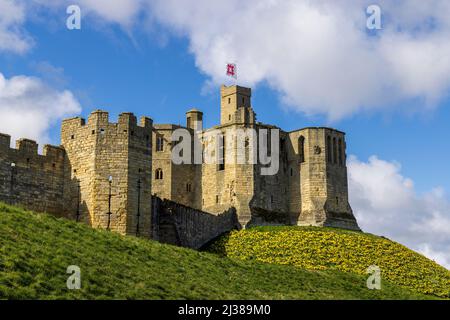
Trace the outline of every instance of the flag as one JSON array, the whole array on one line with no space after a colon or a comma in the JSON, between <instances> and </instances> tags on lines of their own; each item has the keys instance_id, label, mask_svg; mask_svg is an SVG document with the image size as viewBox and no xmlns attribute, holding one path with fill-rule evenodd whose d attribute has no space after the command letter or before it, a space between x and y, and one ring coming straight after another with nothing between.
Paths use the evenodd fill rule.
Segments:
<instances>
[{"instance_id":1,"label":"flag","mask_svg":"<svg viewBox=\"0 0 450 320\"><path fill-rule=\"evenodd\" d=\"M228 63L227 66L226 71L226 75L231 77L235 79L237 79L237 73L236 64Z\"/></svg>"}]
</instances>

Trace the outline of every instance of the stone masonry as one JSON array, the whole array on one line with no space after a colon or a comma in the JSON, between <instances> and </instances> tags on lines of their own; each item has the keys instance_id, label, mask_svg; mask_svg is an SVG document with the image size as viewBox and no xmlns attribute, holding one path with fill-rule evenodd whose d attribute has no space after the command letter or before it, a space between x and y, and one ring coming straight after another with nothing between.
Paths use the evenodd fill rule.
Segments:
<instances>
[{"instance_id":1,"label":"stone masonry","mask_svg":"<svg viewBox=\"0 0 450 320\"><path fill-rule=\"evenodd\" d=\"M331 128L312 127L286 132L275 126L258 122L251 104L251 89L238 86L222 86L220 106L221 110L221 123L210 129L203 129L203 113L194 108L186 113L186 128L191 132L193 142L198 134L205 135L213 131L221 131L225 137L227 130L254 129L258 134L262 130L279 129L279 171L273 175L260 175L262 164L239 164L231 160L222 167L215 164L187 164L175 165L171 160L172 150L176 143L172 139L173 134L180 126L168 124L156 124L153 130L153 170L152 193L190 207L215 214L223 212L232 207L235 208L242 226L269 224L280 224L312 226L328 226L359 230L348 200L345 133ZM237 141L226 141L224 147L232 149L226 156L235 159L237 154ZM204 149L209 142L205 139L201 143ZM250 150L245 149L246 159Z\"/></svg>"},{"instance_id":2,"label":"stone masonry","mask_svg":"<svg viewBox=\"0 0 450 320\"><path fill-rule=\"evenodd\" d=\"M62 121L60 146L45 145L41 156L36 142L25 139L18 140L14 149L10 147L11 137L0 133L0 201L84 222L94 227L108 229L124 234L148 237L165 237L160 234L166 227L159 228L157 214L152 212L152 194L162 199L158 208L162 212L172 212L175 208L191 208L181 215L183 219L168 215L170 221L184 221L190 217L202 223L198 230L194 221L189 227L178 226L174 229L183 230L184 242L198 245L208 239L199 234L190 243L186 238L199 232L231 229L237 227L231 218L223 218L223 212L235 212L240 226L264 225L269 224L327 226L359 230L348 201L345 134L335 129L320 127L313 127L287 132L272 125L257 122L251 102L251 89L237 86L221 86L221 124L209 129L203 129L203 113L195 108L186 112L186 126L167 124L154 124L150 118L142 117L139 123L133 113L121 113L116 123L111 123L107 112L99 110L92 112L87 120L78 117ZM255 129L257 140L261 131L279 129L279 169L274 175L262 175L261 170L266 165L233 162L238 153L238 141L224 137L222 143L224 164L191 163L175 164L172 160L172 151L178 142L171 139L177 129L188 131L193 144L205 150L210 142L197 139L213 131L225 134L228 130ZM245 159L250 157L246 139ZM209 223L217 226L204 227ZM194 159L194 154L189 154L189 158Z\"/></svg>"}]
</instances>

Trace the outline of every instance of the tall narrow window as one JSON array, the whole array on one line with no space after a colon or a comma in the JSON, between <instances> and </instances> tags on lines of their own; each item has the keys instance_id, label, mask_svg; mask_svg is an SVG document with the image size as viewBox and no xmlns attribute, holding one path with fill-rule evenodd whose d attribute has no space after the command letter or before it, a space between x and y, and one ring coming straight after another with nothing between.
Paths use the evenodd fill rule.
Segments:
<instances>
[{"instance_id":1,"label":"tall narrow window","mask_svg":"<svg viewBox=\"0 0 450 320\"><path fill-rule=\"evenodd\" d=\"M155 179L158 180L162 180L163 178L163 173L162 169L158 168L157 170L156 168L155 175Z\"/></svg>"},{"instance_id":2,"label":"tall narrow window","mask_svg":"<svg viewBox=\"0 0 450 320\"><path fill-rule=\"evenodd\" d=\"M330 136L327 136L327 146L326 150L327 154L327 159L328 163L332 163L332 151L331 140Z\"/></svg>"},{"instance_id":3,"label":"tall narrow window","mask_svg":"<svg viewBox=\"0 0 450 320\"><path fill-rule=\"evenodd\" d=\"M158 135L156 141L156 151L159 152L163 151L164 149L164 139L162 135Z\"/></svg>"},{"instance_id":4,"label":"tall narrow window","mask_svg":"<svg viewBox=\"0 0 450 320\"><path fill-rule=\"evenodd\" d=\"M336 138L333 138L333 156L334 164L337 164L337 147Z\"/></svg>"},{"instance_id":5,"label":"tall narrow window","mask_svg":"<svg viewBox=\"0 0 450 320\"><path fill-rule=\"evenodd\" d=\"M298 144L299 162L301 163L305 162L304 146L305 142L305 138L303 136L300 136L299 140L298 138Z\"/></svg>"},{"instance_id":6,"label":"tall narrow window","mask_svg":"<svg viewBox=\"0 0 450 320\"><path fill-rule=\"evenodd\" d=\"M342 145L342 141L340 138L338 141L338 151L339 165L343 166L343 160Z\"/></svg>"},{"instance_id":7,"label":"tall narrow window","mask_svg":"<svg viewBox=\"0 0 450 320\"><path fill-rule=\"evenodd\" d=\"M219 165L218 169L219 171L223 171L225 168L225 136L222 135L218 137L219 144L219 148L218 161Z\"/></svg>"}]
</instances>

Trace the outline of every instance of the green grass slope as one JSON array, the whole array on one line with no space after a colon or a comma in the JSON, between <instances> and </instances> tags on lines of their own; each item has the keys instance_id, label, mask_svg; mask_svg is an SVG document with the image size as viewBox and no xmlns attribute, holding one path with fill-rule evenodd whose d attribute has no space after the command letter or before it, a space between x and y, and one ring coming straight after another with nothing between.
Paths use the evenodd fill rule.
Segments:
<instances>
[{"instance_id":1,"label":"green grass slope","mask_svg":"<svg viewBox=\"0 0 450 320\"><path fill-rule=\"evenodd\" d=\"M235 231L213 243L209 250L231 258L256 261L284 265L291 265L310 270L337 270L361 275L365 275L368 267L374 264L381 269L381 279L418 292L433 295L444 298L450 298L450 271L421 255L399 244L385 238L363 233L330 228L306 227L258 227L240 231Z\"/></svg>"},{"instance_id":2,"label":"green grass slope","mask_svg":"<svg viewBox=\"0 0 450 320\"><path fill-rule=\"evenodd\" d=\"M368 290L365 285L366 277L338 271L308 271L297 267L276 265L247 261L234 260L214 254L165 245L149 240L127 237L101 230L95 230L85 225L43 214L38 214L0 204L0 299L420 299L429 297L384 282L382 290ZM68 265L78 265L81 270L81 290L69 290L65 287L68 276L66 272Z\"/></svg>"}]
</instances>

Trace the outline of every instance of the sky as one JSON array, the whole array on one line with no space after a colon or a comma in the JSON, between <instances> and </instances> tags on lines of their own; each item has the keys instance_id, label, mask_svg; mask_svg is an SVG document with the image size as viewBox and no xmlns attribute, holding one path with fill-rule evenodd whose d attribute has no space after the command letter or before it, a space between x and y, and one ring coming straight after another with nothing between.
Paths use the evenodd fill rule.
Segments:
<instances>
[{"instance_id":1,"label":"sky","mask_svg":"<svg viewBox=\"0 0 450 320\"><path fill-rule=\"evenodd\" d=\"M152 117L156 123L185 123L185 111L193 107L203 110L205 128L219 123L219 86L232 83L252 87L252 104L259 121L277 125L287 131L309 126L330 126L346 132L349 176L350 203L363 231L385 236L409 246L450 269L450 124L450 2L443 0L366 1L362 0L270 0L184 1L182 6L178 0L30 0L0 0L0 131L12 135L13 139L24 137L35 139L42 145L46 143L59 144L60 119L81 115L86 118L94 109L106 109L114 122L120 112L131 112ZM381 29L368 30L366 8L375 3L381 10ZM70 15L66 12L68 5L78 5L81 10L81 29L69 30L66 23ZM237 64L238 80L226 78L225 65L231 62Z\"/></svg>"}]
</instances>

